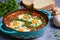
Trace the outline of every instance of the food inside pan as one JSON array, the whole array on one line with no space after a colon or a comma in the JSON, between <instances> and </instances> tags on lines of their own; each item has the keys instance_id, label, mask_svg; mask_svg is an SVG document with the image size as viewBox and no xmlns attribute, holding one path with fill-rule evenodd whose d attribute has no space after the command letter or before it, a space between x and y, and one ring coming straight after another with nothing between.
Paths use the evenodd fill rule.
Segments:
<instances>
[{"instance_id":1,"label":"food inside pan","mask_svg":"<svg viewBox=\"0 0 60 40\"><path fill-rule=\"evenodd\" d=\"M4 17L4 24L9 28L16 30L20 32L29 32L37 30L42 28L45 27L46 23L47 25L48 20L47 16L43 13L42 12L38 12L33 10L17 10L19 11L12 12L8 14Z\"/></svg>"}]
</instances>

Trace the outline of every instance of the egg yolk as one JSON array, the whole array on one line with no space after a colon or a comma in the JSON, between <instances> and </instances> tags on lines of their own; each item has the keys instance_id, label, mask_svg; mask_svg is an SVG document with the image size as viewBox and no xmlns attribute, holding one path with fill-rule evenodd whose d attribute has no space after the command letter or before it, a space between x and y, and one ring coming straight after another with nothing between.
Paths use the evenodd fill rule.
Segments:
<instances>
[{"instance_id":1,"label":"egg yolk","mask_svg":"<svg viewBox=\"0 0 60 40\"><path fill-rule=\"evenodd\" d=\"M14 22L13 25L14 26L18 26L20 24L18 22Z\"/></svg>"},{"instance_id":2,"label":"egg yolk","mask_svg":"<svg viewBox=\"0 0 60 40\"><path fill-rule=\"evenodd\" d=\"M35 18L33 21L32 19L32 24L36 24L37 22L37 20Z\"/></svg>"},{"instance_id":3,"label":"egg yolk","mask_svg":"<svg viewBox=\"0 0 60 40\"><path fill-rule=\"evenodd\" d=\"M28 18L29 16L27 14L22 17L24 18Z\"/></svg>"},{"instance_id":4,"label":"egg yolk","mask_svg":"<svg viewBox=\"0 0 60 40\"><path fill-rule=\"evenodd\" d=\"M19 30L17 31L24 32L24 29L23 28L19 28Z\"/></svg>"}]
</instances>

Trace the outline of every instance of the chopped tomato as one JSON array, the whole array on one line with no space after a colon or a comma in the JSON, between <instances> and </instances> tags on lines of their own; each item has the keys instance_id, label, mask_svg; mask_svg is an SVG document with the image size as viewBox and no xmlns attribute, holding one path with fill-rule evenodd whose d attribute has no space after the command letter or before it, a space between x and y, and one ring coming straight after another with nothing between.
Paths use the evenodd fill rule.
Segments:
<instances>
[{"instance_id":1,"label":"chopped tomato","mask_svg":"<svg viewBox=\"0 0 60 40\"><path fill-rule=\"evenodd\" d=\"M40 14L36 13L33 12L32 15L35 16L40 16Z\"/></svg>"},{"instance_id":2,"label":"chopped tomato","mask_svg":"<svg viewBox=\"0 0 60 40\"><path fill-rule=\"evenodd\" d=\"M11 26L6 24L6 25L9 29L10 27Z\"/></svg>"},{"instance_id":3,"label":"chopped tomato","mask_svg":"<svg viewBox=\"0 0 60 40\"><path fill-rule=\"evenodd\" d=\"M5 25L10 28L10 23L12 22L10 22Z\"/></svg>"}]
</instances>

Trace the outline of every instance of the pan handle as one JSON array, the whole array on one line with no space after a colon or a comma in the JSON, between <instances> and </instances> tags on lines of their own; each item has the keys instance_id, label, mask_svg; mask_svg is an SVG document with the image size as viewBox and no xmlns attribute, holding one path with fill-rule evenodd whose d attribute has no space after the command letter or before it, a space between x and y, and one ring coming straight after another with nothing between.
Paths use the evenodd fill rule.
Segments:
<instances>
[{"instance_id":1,"label":"pan handle","mask_svg":"<svg viewBox=\"0 0 60 40\"><path fill-rule=\"evenodd\" d=\"M10 34L18 33L15 31L10 31L3 29L3 25L2 27L3 23L1 21L0 24L0 30L5 33Z\"/></svg>"}]
</instances>

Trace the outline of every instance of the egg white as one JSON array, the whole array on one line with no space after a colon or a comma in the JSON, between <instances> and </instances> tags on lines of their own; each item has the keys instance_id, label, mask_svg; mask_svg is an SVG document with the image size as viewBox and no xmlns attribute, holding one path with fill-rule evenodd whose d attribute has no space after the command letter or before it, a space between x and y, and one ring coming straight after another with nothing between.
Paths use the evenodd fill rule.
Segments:
<instances>
[{"instance_id":1,"label":"egg white","mask_svg":"<svg viewBox=\"0 0 60 40\"><path fill-rule=\"evenodd\" d=\"M23 27L21 26L25 24L25 23L21 21L14 21L9 24L11 25L10 26L11 28L16 30L19 31L19 28L23 28L25 30L22 32L28 32L32 30L28 29L29 28L25 26ZM13 26L13 24L14 22L18 22L20 24L17 26ZM20 27L16 29L15 28L15 27Z\"/></svg>"},{"instance_id":2,"label":"egg white","mask_svg":"<svg viewBox=\"0 0 60 40\"><path fill-rule=\"evenodd\" d=\"M24 24L24 22L18 21L14 21L10 23L11 28L20 27ZM14 26L13 24L14 22L18 22L19 25L18 26Z\"/></svg>"},{"instance_id":3,"label":"egg white","mask_svg":"<svg viewBox=\"0 0 60 40\"><path fill-rule=\"evenodd\" d=\"M28 14L27 14L29 17L29 18L25 18L22 16L26 15L26 14L22 14L18 16L18 20L19 19L27 20L32 16Z\"/></svg>"},{"instance_id":4,"label":"egg white","mask_svg":"<svg viewBox=\"0 0 60 40\"><path fill-rule=\"evenodd\" d=\"M24 29L24 32L30 32L32 30L27 28L29 27L19 27Z\"/></svg>"},{"instance_id":5,"label":"egg white","mask_svg":"<svg viewBox=\"0 0 60 40\"><path fill-rule=\"evenodd\" d=\"M32 26L38 26L42 24L42 21L39 19L37 19L37 23L35 24L29 24ZM27 19L29 20L27 21L32 22L33 19L34 21L34 18Z\"/></svg>"},{"instance_id":6,"label":"egg white","mask_svg":"<svg viewBox=\"0 0 60 40\"><path fill-rule=\"evenodd\" d=\"M42 24L42 21L37 19L38 22L35 24L31 24L31 26L35 26L33 27L38 26Z\"/></svg>"}]
</instances>

